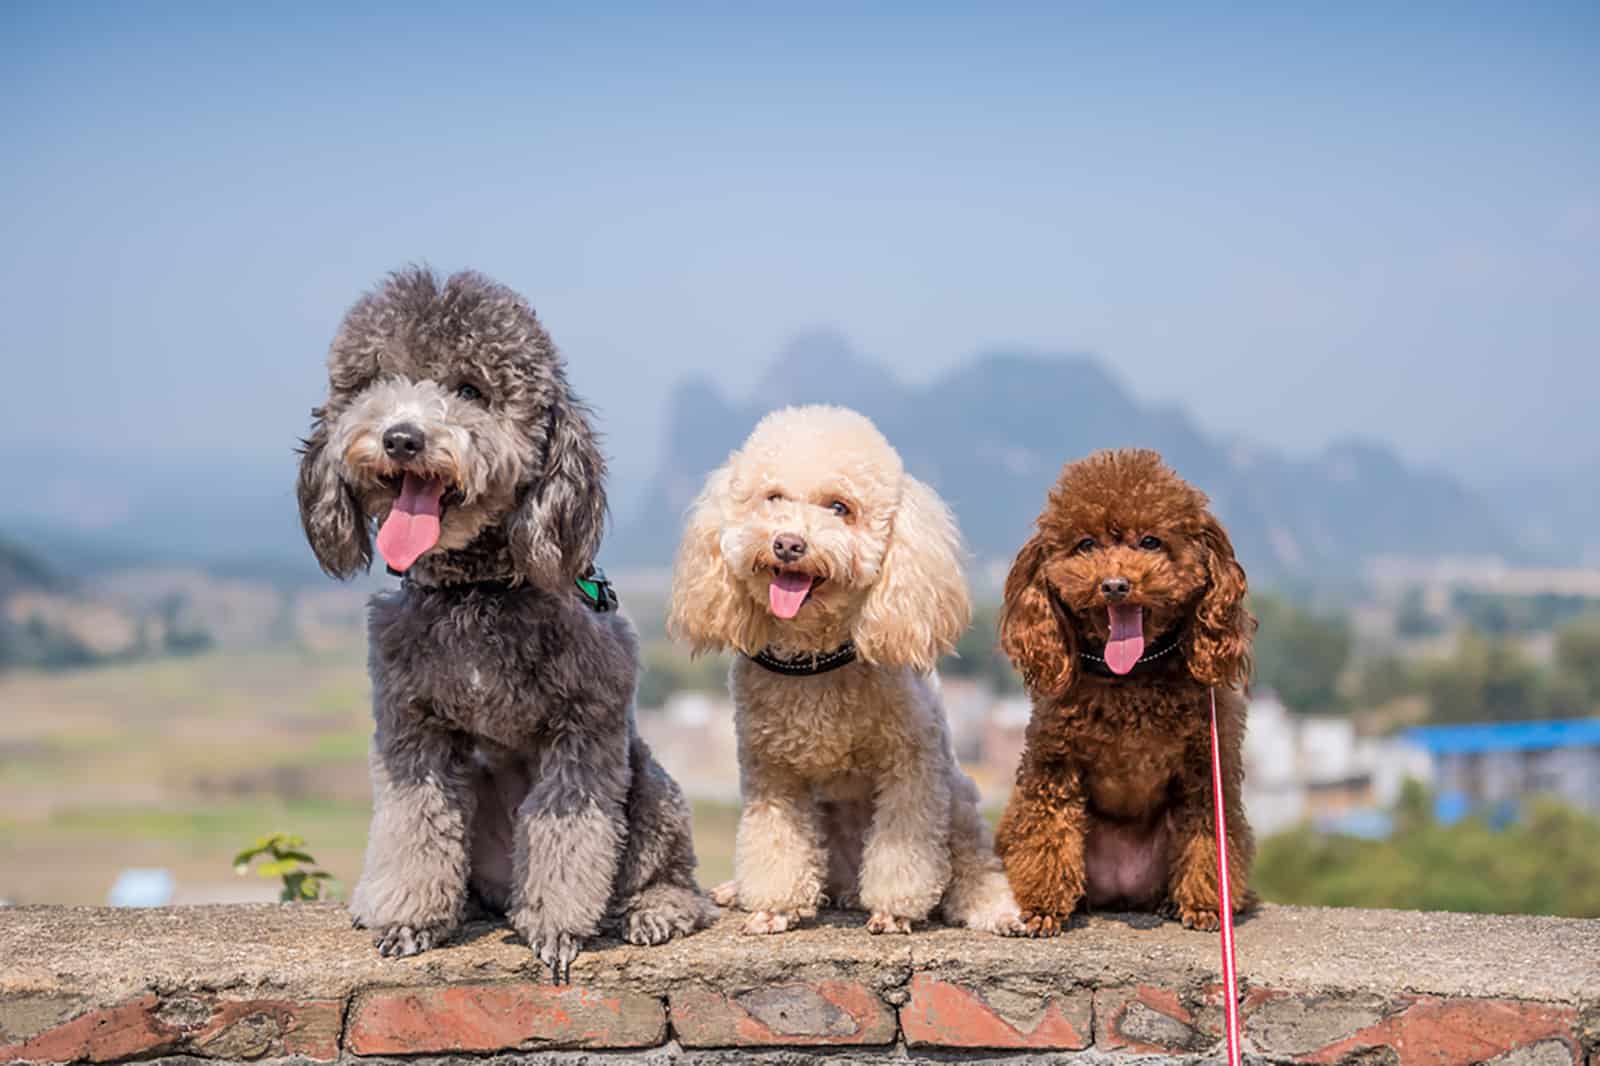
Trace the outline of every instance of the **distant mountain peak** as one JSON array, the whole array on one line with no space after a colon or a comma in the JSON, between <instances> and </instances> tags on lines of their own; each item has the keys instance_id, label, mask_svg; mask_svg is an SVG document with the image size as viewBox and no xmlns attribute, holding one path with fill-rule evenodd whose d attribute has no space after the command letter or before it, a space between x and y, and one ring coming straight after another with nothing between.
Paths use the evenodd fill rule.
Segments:
<instances>
[{"instance_id":1,"label":"distant mountain peak","mask_svg":"<svg viewBox=\"0 0 1600 1066\"><path fill-rule=\"evenodd\" d=\"M1371 556L1415 554L1423 530L1427 549L1513 557L1516 546L1480 499L1447 476L1411 470L1389 447L1369 439L1342 441L1311 461L1294 460L1263 446L1205 433L1181 408L1143 406L1097 357L996 346L923 384L903 383L833 327L798 332L783 345L748 398L740 403L699 379L672 391L668 436L650 494L607 549L621 563L662 566L671 557L659 530L675 526L707 473L726 457L764 413L785 405L826 402L854 407L875 421L915 474L934 484L958 514L968 544L981 559L1007 560L1028 535L1049 486L1064 463L1102 448L1137 446L1158 449L1180 474L1207 491L1252 572L1334 577L1353 575Z\"/></svg>"},{"instance_id":2,"label":"distant mountain peak","mask_svg":"<svg viewBox=\"0 0 1600 1066\"><path fill-rule=\"evenodd\" d=\"M830 402L853 405L901 388L900 382L886 367L860 352L843 332L830 327L816 327L796 333L788 339L769 363L750 396L750 402L764 410L793 404Z\"/></svg>"}]
</instances>

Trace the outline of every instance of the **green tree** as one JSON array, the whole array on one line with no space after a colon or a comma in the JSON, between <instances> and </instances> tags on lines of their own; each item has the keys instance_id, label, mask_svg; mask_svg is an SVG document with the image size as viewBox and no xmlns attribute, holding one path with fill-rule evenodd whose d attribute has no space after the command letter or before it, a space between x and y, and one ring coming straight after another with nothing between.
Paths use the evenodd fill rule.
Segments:
<instances>
[{"instance_id":1,"label":"green tree","mask_svg":"<svg viewBox=\"0 0 1600 1066\"><path fill-rule=\"evenodd\" d=\"M1600 615L1589 615L1568 623L1557 630L1555 637L1554 668L1558 678L1566 679L1575 693L1593 709L1594 704L1600 703Z\"/></svg>"},{"instance_id":2,"label":"green tree","mask_svg":"<svg viewBox=\"0 0 1600 1066\"><path fill-rule=\"evenodd\" d=\"M1446 660L1428 664L1423 671L1423 685L1429 704L1430 719L1437 722L1509 721L1547 717L1550 710L1545 681L1538 667L1510 640L1489 638L1469 629L1462 634L1454 654Z\"/></svg>"},{"instance_id":3,"label":"green tree","mask_svg":"<svg viewBox=\"0 0 1600 1066\"><path fill-rule=\"evenodd\" d=\"M1274 690L1289 709L1302 712L1325 711L1339 706L1338 682L1350 659L1352 640L1348 623L1343 617L1306 611L1274 596L1252 596L1251 608L1260 622L1254 643L1255 685Z\"/></svg>"},{"instance_id":4,"label":"green tree","mask_svg":"<svg viewBox=\"0 0 1600 1066\"><path fill-rule=\"evenodd\" d=\"M1007 693L1020 692L1022 688L1020 679L1009 660L999 646L998 623L1000 609L998 605L986 605L975 608L973 622L959 639L954 655L944 658L939 665L940 672L947 676L968 678L985 681L997 691Z\"/></svg>"},{"instance_id":5,"label":"green tree","mask_svg":"<svg viewBox=\"0 0 1600 1066\"><path fill-rule=\"evenodd\" d=\"M1425 792L1411 791L1396 811L1394 835L1381 842L1322 834L1306 827L1266 838L1258 855L1252 884L1266 899L1278 902L1317 905L1600 917L1600 820L1547 798L1530 801L1520 822L1504 830L1495 830L1479 818L1470 818L1445 827L1432 820Z\"/></svg>"}]
</instances>

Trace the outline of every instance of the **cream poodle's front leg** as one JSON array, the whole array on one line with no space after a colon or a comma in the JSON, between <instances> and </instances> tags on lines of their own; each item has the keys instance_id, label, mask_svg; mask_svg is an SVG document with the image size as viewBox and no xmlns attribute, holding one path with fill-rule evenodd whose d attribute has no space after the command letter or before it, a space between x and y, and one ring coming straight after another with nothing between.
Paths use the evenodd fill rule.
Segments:
<instances>
[{"instance_id":1,"label":"cream poodle's front leg","mask_svg":"<svg viewBox=\"0 0 1600 1066\"><path fill-rule=\"evenodd\" d=\"M871 912L867 925L869 932L910 932L911 922L925 919L942 897L951 877L951 861L948 843L951 799L945 772L932 757L910 758L891 769L879 784L873 820L866 842L862 863L860 901Z\"/></svg>"},{"instance_id":2,"label":"cream poodle's front leg","mask_svg":"<svg viewBox=\"0 0 1600 1066\"><path fill-rule=\"evenodd\" d=\"M814 917L822 897L824 866L814 801L806 784L794 775L769 771L752 771L744 781L746 797L736 836L735 855L735 877L740 905L751 913L743 929L747 933L776 933L795 926L801 918Z\"/></svg>"}]
</instances>

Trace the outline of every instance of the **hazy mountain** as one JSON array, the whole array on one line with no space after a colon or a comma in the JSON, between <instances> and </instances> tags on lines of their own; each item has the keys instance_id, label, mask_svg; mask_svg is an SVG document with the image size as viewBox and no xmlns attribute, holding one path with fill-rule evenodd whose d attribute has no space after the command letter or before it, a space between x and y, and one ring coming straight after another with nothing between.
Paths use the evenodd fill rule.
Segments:
<instances>
[{"instance_id":1,"label":"hazy mountain","mask_svg":"<svg viewBox=\"0 0 1600 1066\"><path fill-rule=\"evenodd\" d=\"M1308 459L1285 456L1268 448L1213 438L1181 412L1143 406L1093 358L990 351L926 385L903 385L854 351L842 337L819 333L800 338L780 353L749 400L732 400L703 379L687 380L672 393L658 470L638 512L620 520L606 557L621 566L669 563L685 509L710 469L721 463L765 411L784 404L826 401L853 406L874 419L917 475L933 483L956 510L970 547L982 560L1008 559L1024 539L1062 463L1103 447L1155 447L1186 477L1207 490L1250 569L1269 576L1349 577L1372 555L1518 555L1518 545L1486 501L1446 475L1411 468L1380 442L1343 441Z\"/></svg>"}]
</instances>

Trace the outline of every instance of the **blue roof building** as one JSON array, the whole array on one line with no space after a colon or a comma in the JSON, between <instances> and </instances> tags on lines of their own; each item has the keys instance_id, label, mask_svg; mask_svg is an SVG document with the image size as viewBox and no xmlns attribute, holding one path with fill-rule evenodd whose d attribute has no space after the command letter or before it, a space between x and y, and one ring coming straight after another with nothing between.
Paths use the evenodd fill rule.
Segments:
<instances>
[{"instance_id":1,"label":"blue roof building","mask_svg":"<svg viewBox=\"0 0 1600 1066\"><path fill-rule=\"evenodd\" d=\"M1503 808L1533 794L1550 794L1591 813L1600 814L1600 718L1416 727L1406 731L1403 739L1431 756L1438 799L1436 811L1443 821L1453 821L1472 809Z\"/></svg>"}]
</instances>

